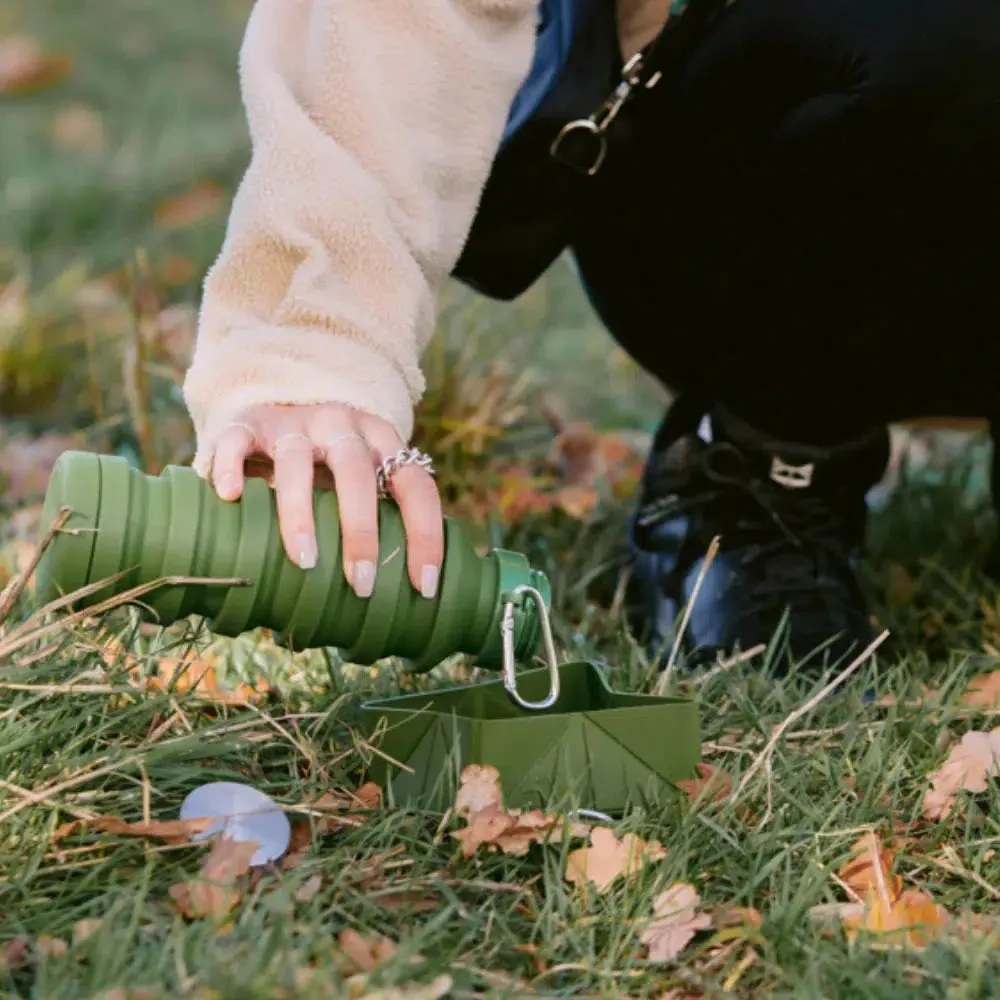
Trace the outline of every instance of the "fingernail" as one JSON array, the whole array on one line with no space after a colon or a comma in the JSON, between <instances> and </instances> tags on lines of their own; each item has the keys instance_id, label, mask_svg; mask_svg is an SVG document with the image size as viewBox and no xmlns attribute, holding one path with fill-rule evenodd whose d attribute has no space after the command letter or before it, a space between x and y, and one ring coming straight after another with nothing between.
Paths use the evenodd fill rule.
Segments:
<instances>
[{"instance_id":1,"label":"fingernail","mask_svg":"<svg viewBox=\"0 0 1000 1000\"><path fill-rule=\"evenodd\" d=\"M301 534L297 537L298 549L299 552L298 563L300 567L307 570L315 567L317 560L317 545L314 537L306 534Z\"/></svg>"},{"instance_id":2,"label":"fingernail","mask_svg":"<svg viewBox=\"0 0 1000 1000\"><path fill-rule=\"evenodd\" d=\"M431 599L436 595L439 577L439 570L437 566L431 565L427 565L422 568L421 575L421 593L424 598Z\"/></svg>"},{"instance_id":3,"label":"fingernail","mask_svg":"<svg viewBox=\"0 0 1000 1000\"><path fill-rule=\"evenodd\" d=\"M352 577L352 585L358 596L365 599L371 596L374 589L376 569L374 563L367 561L359 561L354 566Z\"/></svg>"}]
</instances>

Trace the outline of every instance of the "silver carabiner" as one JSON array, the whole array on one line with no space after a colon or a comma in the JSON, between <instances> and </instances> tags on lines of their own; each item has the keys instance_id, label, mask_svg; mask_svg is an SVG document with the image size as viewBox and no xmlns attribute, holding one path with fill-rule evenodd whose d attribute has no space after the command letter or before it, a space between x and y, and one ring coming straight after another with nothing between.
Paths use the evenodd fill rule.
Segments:
<instances>
[{"instance_id":1,"label":"silver carabiner","mask_svg":"<svg viewBox=\"0 0 1000 1000\"><path fill-rule=\"evenodd\" d=\"M530 702L523 699L517 689L514 635L515 625L514 600L505 602L500 627L502 639L503 667L503 679L505 689L518 706L527 710L543 710L551 707L557 702L560 692L560 680L557 657L548 613L543 596L537 589L527 585L520 585L511 592L514 597L524 593L535 601L540 618L551 687L546 698L538 702Z\"/></svg>"}]
</instances>

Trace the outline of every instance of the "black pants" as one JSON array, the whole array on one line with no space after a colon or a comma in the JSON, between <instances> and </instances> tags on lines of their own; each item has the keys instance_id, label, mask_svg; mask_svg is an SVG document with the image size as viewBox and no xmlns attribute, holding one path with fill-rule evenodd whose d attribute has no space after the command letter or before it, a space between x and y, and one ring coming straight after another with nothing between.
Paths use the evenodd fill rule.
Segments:
<instances>
[{"instance_id":1,"label":"black pants","mask_svg":"<svg viewBox=\"0 0 1000 1000\"><path fill-rule=\"evenodd\" d=\"M594 305L612 333L635 359L670 387L725 403L767 431L799 441L835 442L882 421L935 416L994 416L999 409L1000 339L1000 0L737 0L688 62L677 85L649 92L631 106L624 127L642 137L635 150L610 155L573 245Z\"/></svg>"}]
</instances>

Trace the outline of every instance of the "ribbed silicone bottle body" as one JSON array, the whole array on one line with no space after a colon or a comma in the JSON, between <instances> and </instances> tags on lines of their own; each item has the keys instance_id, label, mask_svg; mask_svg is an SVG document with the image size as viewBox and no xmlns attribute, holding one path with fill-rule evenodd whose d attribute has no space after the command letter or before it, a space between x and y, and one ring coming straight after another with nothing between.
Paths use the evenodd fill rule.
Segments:
<instances>
[{"instance_id":1,"label":"ribbed silicone bottle body","mask_svg":"<svg viewBox=\"0 0 1000 1000\"><path fill-rule=\"evenodd\" d=\"M368 600L358 598L344 577L337 499L332 490L313 491L319 555L316 568L304 572L286 557L281 541L273 492L261 479L248 479L241 501L227 504L191 468L169 467L159 476L146 476L118 457L67 451L56 463L49 484L41 527L44 532L63 506L74 512L45 555L38 571L38 593L43 600L122 574L98 592L79 601L77 606L91 606L105 598L165 577L250 580L246 587L187 582L161 587L142 597L163 626L193 614L206 617L217 634L234 636L261 626L275 630L291 649L337 646L351 662L366 664L388 656L406 657L414 670L428 669L455 653L475 654L483 667L501 664L500 625L503 597L524 583L537 589L549 603L549 588L545 575L531 569L523 555L497 550L478 557L456 522L445 519L445 557L436 598L425 600L412 588L407 575L405 534L400 511L391 501L379 501L380 552L374 593ZM532 655L540 635L537 613L530 601L516 604L516 654L520 660Z\"/></svg>"}]
</instances>

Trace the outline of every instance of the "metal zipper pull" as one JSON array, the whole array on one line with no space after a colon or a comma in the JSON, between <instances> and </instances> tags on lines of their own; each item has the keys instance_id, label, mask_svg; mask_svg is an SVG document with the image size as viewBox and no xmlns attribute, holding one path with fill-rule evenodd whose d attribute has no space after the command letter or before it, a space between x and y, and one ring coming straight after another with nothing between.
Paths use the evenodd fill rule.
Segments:
<instances>
[{"instance_id":1,"label":"metal zipper pull","mask_svg":"<svg viewBox=\"0 0 1000 1000\"><path fill-rule=\"evenodd\" d=\"M594 176L602 166L607 154L606 132L632 95L635 89L644 83L642 76L645 65L642 53L636 53L623 67L619 84L603 104L587 118L578 119L568 123L561 129L550 147L550 153L555 159L588 176ZM660 74L656 73L643 85L650 90L659 80Z\"/></svg>"}]
</instances>

